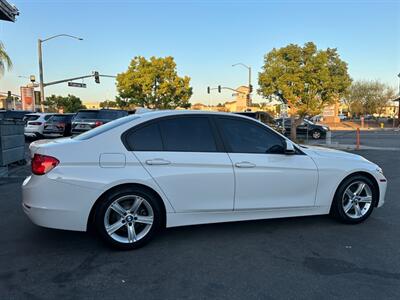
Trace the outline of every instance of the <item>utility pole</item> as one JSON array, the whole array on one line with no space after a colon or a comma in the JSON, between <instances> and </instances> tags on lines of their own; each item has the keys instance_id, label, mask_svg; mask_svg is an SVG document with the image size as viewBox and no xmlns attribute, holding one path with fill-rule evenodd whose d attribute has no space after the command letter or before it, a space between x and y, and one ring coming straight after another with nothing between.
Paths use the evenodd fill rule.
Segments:
<instances>
[{"instance_id":1,"label":"utility pole","mask_svg":"<svg viewBox=\"0 0 400 300\"><path fill-rule=\"evenodd\" d=\"M232 67L239 65L243 66L244 67L247 69L248 69L248 99L250 102L251 98L252 89L251 80L251 67L246 65L242 63L235 63L237 64L233 64Z\"/></svg>"},{"instance_id":2,"label":"utility pole","mask_svg":"<svg viewBox=\"0 0 400 300\"><path fill-rule=\"evenodd\" d=\"M39 65L39 80L40 96L40 100L41 112L44 112L44 103L45 99L44 94L44 90L43 71L42 52L42 40L40 39L38 39L38 47Z\"/></svg>"},{"instance_id":3,"label":"utility pole","mask_svg":"<svg viewBox=\"0 0 400 300\"><path fill-rule=\"evenodd\" d=\"M43 77L43 68L42 47L42 43L47 41L51 39L63 36L73 38L78 40L82 40L84 39L78 37L66 34L58 34L45 39L44 40L38 39L38 50L39 70L39 80L40 96L40 100L41 112L44 112L44 100L45 102L44 87L45 85Z\"/></svg>"},{"instance_id":4,"label":"utility pole","mask_svg":"<svg viewBox=\"0 0 400 300\"><path fill-rule=\"evenodd\" d=\"M400 73L398 74L399 80L399 90L398 97L397 99L399 104L398 111L398 125L400 128Z\"/></svg>"}]
</instances>

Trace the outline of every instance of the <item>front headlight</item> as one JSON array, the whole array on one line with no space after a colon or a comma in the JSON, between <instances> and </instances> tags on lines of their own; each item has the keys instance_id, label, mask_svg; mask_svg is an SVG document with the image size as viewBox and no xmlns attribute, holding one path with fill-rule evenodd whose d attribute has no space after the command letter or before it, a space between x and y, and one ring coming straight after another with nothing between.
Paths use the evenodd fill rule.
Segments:
<instances>
[{"instance_id":1,"label":"front headlight","mask_svg":"<svg viewBox=\"0 0 400 300\"><path fill-rule=\"evenodd\" d=\"M322 127L325 131L329 131L329 127L324 126Z\"/></svg>"}]
</instances>

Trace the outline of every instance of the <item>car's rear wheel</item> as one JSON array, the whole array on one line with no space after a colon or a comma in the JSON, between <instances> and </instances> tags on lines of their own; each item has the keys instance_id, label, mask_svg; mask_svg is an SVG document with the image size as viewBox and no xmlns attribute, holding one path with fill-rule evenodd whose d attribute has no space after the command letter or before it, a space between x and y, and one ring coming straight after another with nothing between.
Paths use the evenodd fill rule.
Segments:
<instances>
[{"instance_id":1,"label":"car's rear wheel","mask_svg":"<svg viewBox=\"0 0 400 300\"><path fill-rule=\"evenodd\" d=\"M107 196L97 207L95 218L95 223L97 230L104 241L108 244L116 248L127 250L134 249L142 246L148 242L155 234L161 226L162 222L162 211L159 201L150 193L144 190L136 188L129 188Z\"/></svg>"},{"instance_id":2,"label":"car's rear wheel","mask_svg":"<svg viewBox=\"0 0 400 300\"><path fill-rule=\"evenodd\" d=\"M315 139L320 139L322 136L322 132L320 130L316 129L317 130L313 130L312 133L312 138Z\"/></svg>"},{"instance_id":3,"label":"car's rear wheel","mask_svg":"<svg viewBox=\"0 0 400 300\"><path fill-rule=\"evenodd\" d=\"M367 177L360 175L356 175L347 179L339 186L332 204L332 214L341 221L352 224L359 223L367 219L372 212L378 198L378 193L372 181Z\"/></svg>"}]
</instances>

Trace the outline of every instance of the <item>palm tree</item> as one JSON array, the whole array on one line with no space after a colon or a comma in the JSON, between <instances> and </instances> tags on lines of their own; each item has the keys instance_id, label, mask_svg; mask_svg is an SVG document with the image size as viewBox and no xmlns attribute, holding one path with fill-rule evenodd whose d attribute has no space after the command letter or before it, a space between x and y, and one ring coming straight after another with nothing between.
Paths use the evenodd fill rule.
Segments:
<instances>
[{"instance_id":1,"label":"palm tree","mask_svg":"<svg viewBox=\"0 0 400 300\"><path fill-rule=\"evenodd\" d=\"M8 70L12 68L12 62L10 58L6 52L4 46L2 42L0 40L0 76L3 75L6 68L6 65Z\"/></svg>"}]
</instances>

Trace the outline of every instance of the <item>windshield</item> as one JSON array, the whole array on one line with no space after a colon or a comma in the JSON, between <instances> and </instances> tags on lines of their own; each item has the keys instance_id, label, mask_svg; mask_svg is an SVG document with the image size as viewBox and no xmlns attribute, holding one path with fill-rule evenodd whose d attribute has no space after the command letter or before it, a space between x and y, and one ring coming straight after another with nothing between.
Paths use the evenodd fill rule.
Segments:
<instances>
[{"instance_id":1,"label":"windshield","mask_svg":"<svg viewBox=\"0 0 400 300\"><path fill-rule=\"evenodd\" d=\"M135 115L131 115L129 116L123 117L112 121L88 131L85 132L72 138L78 140L86 140L101 134L119 126L130 122L141 117Z\"/></svg>"},{"instance_id":2,"label":"windshield","mask_svg":"<svg viewBox=\"0 0 400 300\"><path fill-rule=\"evenodd\" d=\"M307 119L304 119L304 122L307 124L313 125L315 124L311 121Z\"/></svg>"}]
</instances>

